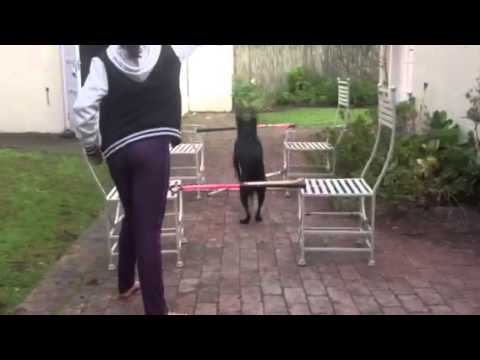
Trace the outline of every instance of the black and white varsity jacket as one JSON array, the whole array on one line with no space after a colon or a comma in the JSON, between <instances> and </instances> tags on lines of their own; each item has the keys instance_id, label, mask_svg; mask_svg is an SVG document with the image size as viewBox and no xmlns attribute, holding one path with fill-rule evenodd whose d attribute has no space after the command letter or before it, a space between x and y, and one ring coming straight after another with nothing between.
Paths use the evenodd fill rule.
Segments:
<instances>
[{"instance_id":1,"label":"black and white varsity jacket","mask_svg":"<svg viewBox=\"0 0 480 360\"><path fill-rule=\"evenodd\" d=\"M130 63L124 50L119 45L112 45L98 57L92 59L90 72L74 106L74 131L88 154L100 148L106 159L129 144L142 139L160 136L170 136L174 146L180 142L181 112L180 75L181 61L187 58L197 46L191 45L142 45L138 64Z\"/></svg>"}]
</instances>

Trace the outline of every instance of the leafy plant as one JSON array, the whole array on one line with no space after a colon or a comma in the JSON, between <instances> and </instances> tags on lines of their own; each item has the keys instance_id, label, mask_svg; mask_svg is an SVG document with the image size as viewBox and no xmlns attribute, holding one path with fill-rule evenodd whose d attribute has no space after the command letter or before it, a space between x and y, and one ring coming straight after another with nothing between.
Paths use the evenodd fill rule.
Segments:
<instances>
[{"instance_id":1,"label":"leafy plant","mask_svg":"<svg viewBox=\"0 0 480 360\"><path fill-rule=\"evenodd\" d=\"M321 75L313 72L309 72L302 67L299 67L294 69L287 74L287 89L280 91L277 95L277 104L282 105L309 106L316 106L327 107L336 106L338 98L337 81L335 78ZM351 98L353 107L363 107L374 106L377 101L377 92L376 85L371 82L362 80L357 80L352 82L351 87Z\"/></svg>"},{"instance_id":2,"label":"leafy plant","mask_svg":"<svg viewBox=\"0 0 480 360\"><path fill-rule=\"evenodd\" d=\"M352 106L357 107L368 107L373 106L377 104L378 98L378 92L376 84L370 81L362 80L354 80L351 84L351 98Z\"/></svg>"},{"instance_id":3,"label":"leafy plant","mask_svg":"<svg viewBox=\"0 0 480 360\"><path fill-rule=\"evenodd\" d=\"M265 93L262 88L256 84L255 80L253 78L250 82L242 80L235 80L233 88L233 98L236 112L241 112L246 111L253 112L257 112L262 110L266 108L267 101L267 97Z\"/></svg>"},{"instance_id":4,"label":"leafy plant","mask_svg":"<svg viewBox=\"0 0 480 360\"><path fill-rule=\"evenodd\" d=\"M416 100L414 97L410 97L409 100L398 104L397 109L397 131L399 135L415 134L417 131L416 121L417 123L418 113L416 107Z\"/></svg>"},{"instance_id":5,"label":"leafy plant","mask_svg":"<svg viewBox=\"0 0 480 360\"><path fill-rule=\"evenodd\" d=\"M473 203L480 201L480 167L477 161L476 150L471 141L462 141L460 128L448 117L447 113L437 111L430 117L426 133L421 135L404 132L399 133L395 147L394 157L387 173L381 186L379 195L393 205L406 202L415 203L427 208L435 205ZM337 150L337 167L338 175L342 177L358 177L370 154L375 136L377 121L367 121L364 117L360 116L347 125L347 129L341 144ZM399 104L397 108L398 123L400 127L415 114L415 106L411 99L406 103ZM382 141L380 147L379 155L374 161L370 172L367 176L367 181L372 181L378 173L385 161L386 143ZM336 130L330 130L331 136L335 137Z\"/></svg>"},{"instance_id":6,"label":"leafy plant","mask_svg":"<svg viewBox=\"0 0 480 360\"><path fill-rule=\"evenodd\" d=\"M471 132L471 137L474 142L475 147L477 155L480 155L480 136L479 132L480 122L480 77L476 79L477 85L468 92L466 96L471 104L471 108L467 112L467 118L471 120L474 125L474 129L472 133Z\"/></svg>"}]
</instances>

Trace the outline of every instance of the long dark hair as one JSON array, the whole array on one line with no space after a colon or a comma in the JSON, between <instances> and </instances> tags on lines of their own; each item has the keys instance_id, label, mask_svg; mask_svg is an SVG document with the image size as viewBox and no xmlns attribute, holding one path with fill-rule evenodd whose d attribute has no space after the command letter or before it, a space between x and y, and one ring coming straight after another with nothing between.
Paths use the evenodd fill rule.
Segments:
<instances>
[{"instance_id":1,"label":"long dark hair","mask_svg":"<svg viewBox=\"0 0 480 360\"><path fill-rule=\"evenodd\" d=\"M140 45L121 45L122 48L127 52L128 56L132 59L138 59L140 56Z\"/></svg>"}]
</instances>

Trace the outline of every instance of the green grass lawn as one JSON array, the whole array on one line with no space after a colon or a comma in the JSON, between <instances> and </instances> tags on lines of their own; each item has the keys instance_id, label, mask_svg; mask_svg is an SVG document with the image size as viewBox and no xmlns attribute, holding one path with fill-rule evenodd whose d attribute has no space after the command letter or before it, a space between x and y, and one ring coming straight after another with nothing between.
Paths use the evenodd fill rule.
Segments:
<instances>
[{"instance_id":1,"label":"green grass lawn","mask_svg":"<svg viewBox=\"0 0 480 360\"><path fill-rule=\"evenodd\" d=\"M300 127L325 127L334 125L334 123L336 108L295 108L284 111L265 113L261 113L259 117L259 122L268 124L287 123L293 123ZM364 114L368 111L365 109L354 109L352 112L353 118L361 114Z\"/></svg>"},{"instance_id":2,"label":"green grass lawn","mask_svg":"<svg viewBox=\"0 0 480 360\"><path fill-rule=\"evenodd\" d=\"M82 158L77 155L62 155L39 152L20 152L12 150L0 150L0 303L0 314L8 314L25 298L42 278L51 266L68 248L73 242L92 222L100 213L104 205L102 198ZM102 178L106 178L106 170L102 168Z\"/></svg>"}]
</instances>

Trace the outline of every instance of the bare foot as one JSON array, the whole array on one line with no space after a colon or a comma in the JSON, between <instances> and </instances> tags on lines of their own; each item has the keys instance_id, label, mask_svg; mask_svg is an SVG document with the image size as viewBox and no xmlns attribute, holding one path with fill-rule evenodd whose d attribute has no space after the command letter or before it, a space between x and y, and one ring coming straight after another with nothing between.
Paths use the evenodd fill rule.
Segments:
<instances>
[{"instance_id":1,"label":"bare foot","mask_svg":"<svg viewBox=\"0 0 480 360\"><path fill-rule=\"evenodd\" d=\"M119 300L127 300L137 293L141 289L140 284L139 282L135 282L134 286L131 289L124 293L119 295Z\"/></svg>"}]
</instances>

